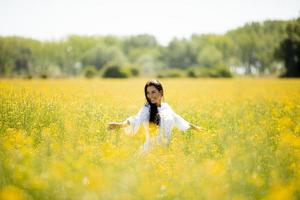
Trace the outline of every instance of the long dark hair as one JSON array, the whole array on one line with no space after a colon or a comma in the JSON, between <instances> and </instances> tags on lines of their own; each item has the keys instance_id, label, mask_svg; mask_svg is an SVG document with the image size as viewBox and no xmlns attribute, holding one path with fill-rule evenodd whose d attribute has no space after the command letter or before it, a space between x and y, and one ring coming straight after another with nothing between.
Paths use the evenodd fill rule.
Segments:
<instances>
[{"instance_id":1,"label":"long dark hair","mask_svg":"<svg viewBox=\"0 0 300 200\"><path fill-rule=\"evenodd\" d=\"M152 86L153 86L161 93L163 97L163 89L162 85L159 81L155 80L151 80L147 82L144 88L145 97L147 101L150 106L150 115L149 122L152 122L157 125L160 125L160 117L158 111L157 105L152 103L151 103L150 99L147 98L147 87Z\"/></svg>"}]
</instances>

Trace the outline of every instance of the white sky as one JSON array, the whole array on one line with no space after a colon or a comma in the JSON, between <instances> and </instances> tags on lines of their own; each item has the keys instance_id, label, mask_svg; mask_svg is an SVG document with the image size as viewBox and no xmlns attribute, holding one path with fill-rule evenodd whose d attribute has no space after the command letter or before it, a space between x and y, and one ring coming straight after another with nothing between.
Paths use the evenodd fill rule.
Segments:
<instances>
[{"instance_id":1,"label":"white sky","mask_svg":"<svg viewBox=\"0 0 300 200\"><path fill-rule=\"evenodd\" d=\"M154 35L161 44L167 44L173 37L182 38L188 38L194 33L200 34L205 33L217 33L222 34L229 30L243 25L247 22L256 21L261 21L269 19L291 19L300 16L300 0L190 0L0 0L0 35L4 36L11 35L15 35L45 40L60 39L72 34L85 35L105 35L110 34L120 36L141 34L146 33Z\"/></svg>"}]
</instances>

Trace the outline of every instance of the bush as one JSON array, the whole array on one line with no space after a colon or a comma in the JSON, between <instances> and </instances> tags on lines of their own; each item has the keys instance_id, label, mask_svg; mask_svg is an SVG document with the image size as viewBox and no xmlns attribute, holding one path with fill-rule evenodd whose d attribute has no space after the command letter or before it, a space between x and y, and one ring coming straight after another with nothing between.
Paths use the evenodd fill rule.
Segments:
<instances>
[{"instance_id":1,"label":"bush","mask_svg":"<svg viewBox=\"0 0 300 200\"><path fill-rule=\"evenodd\" d=\"M187 76L190 77L194 78L201 77L211 77L216 78L221 77L228 78L233 76L228 67L223 66L219 66L214 68L200 67L193 67L188 69L187 72Z\"/></svg>"},{"instance_id":2,"label":"bush","mask_svg":"<svg viewBox=\"0 0 300 200\"><path fill-rule=\"evenodd\" d=\"M229 69L230 68L223 66L219 66L221 67L217 67L215 70L215 74L216 72L217 77L225 77L230 78L228 77L233 77L233 75Z\"/></svg>"},{"instance_id":3,"label":"bush","mask_svg":"<svg viewBox=\"0 0 300 200\"><path fill-rule=\"evenodd\" d=\"M135 77L139 75L140 73L138 69L136 68L130 68L130 71L131 75Z\"/></svg>"},{"instance_id":4,"label":"bush","mask_svg":"<svg viewBox=\"0 0 300 200\"><path fill-rule=\"evenodd\" d=\"M130 72L127 71L123 69L119 66L109 66L104 69L102 77L103 76L105 78L128 78L130 76Z\"/></svg>"},{"instance_id":5,"label":"bush","mask_svg":"<svg viewBox=\"0 0 300 200\"><path fill-rule=\"evenodd\" d=\"M198 76L197 70L195 68L191 68L187 70L187 76L193 78L197 78Z\"/></svg>"},{"instance_id":6,"label":"bush","mask_svg":"<svg viewBox=\"0 0 300 200\"><path fill-rule=\"evenodd\" d=\"M84 76L87 78L91 78L95 77L98 73L98 72L95 66L87 66L85 67L84 68Z\"/></svg>"},{"instance_id":7,"label":"bush","mask_svg":"<svg viewBox=\"0 0 300 200\"><path fill-rule=\"evenodd\" d=\"M49 76L45 73L42 73L40 76L40 78L45 79L49 78L47 77Z\"/></svg>"},{"instance_id":8,"label":"bush","mask_svg":"<svg viewBox=\"0 0 300 200\"><path fill-rule=\"evenodd\" d=\"M32 74L27 74L25 77L25 79L32 79L33 78Z\"/></svg>"}]
</instances>

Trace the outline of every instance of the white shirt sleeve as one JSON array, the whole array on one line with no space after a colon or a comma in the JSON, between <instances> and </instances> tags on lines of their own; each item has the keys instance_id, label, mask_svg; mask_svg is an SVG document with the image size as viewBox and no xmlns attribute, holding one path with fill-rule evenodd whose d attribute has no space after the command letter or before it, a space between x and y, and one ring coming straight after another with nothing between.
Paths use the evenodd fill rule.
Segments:
<instances>
[{"instance_id":1,"label":"white shirt sleeve","mask_svg":"<svg viewBox=\"0 0 300 200\"><path fill-rule=\"evenodd\" d=\"M128 134L136 134L142 122L149 120L149 115L150 115L149 111L149 107L148 105L144 105L139 111L137 115L129 117L125 120L129 123L129 126L125 128L125 133Z\"/></svg>"},{"instance_id":2,"label":"white shirt sleeve","mask_svg":"<svg viewBox=\"0 0 300 200\"><path fill-rule=\"evenodd\" d=\"M174 112L173 113L175 124L175 125L179 130L184 131L185 131L190 128L190 123L188 122L180 116Z\"/></svg>"},{"instance_id":3,"label":"white shirt sleeve","mask_svg":"<svg viewBox=\"0 0 300 200\"><path fill-rule=\"evenodd\" d=\"M168 105L167 105L169 109L170 109L173 116L174 122L174 126L180 130L183 131L185 131L190 128L190 123L181 117L181 116L174 112L172 108Z\"/></svg>"}]
</instances>

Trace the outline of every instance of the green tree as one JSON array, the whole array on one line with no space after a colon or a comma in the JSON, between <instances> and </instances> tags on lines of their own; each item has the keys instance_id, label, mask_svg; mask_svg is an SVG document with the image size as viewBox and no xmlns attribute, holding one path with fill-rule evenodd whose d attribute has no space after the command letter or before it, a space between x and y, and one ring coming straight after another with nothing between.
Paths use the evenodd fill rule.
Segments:
<instances>
[{"instance_id":1,"label":"green tree","mask_svg":"<svg viewBox=\"0 0 300 200\"><path fill-rule=\"evenodd\" d=\"M154 48L159 46L157 41L155 37L151 35L145 34L139 34L141 35L131 36L129 37L124 39L123 45L124 51L126 55L129 55L131 49L141 49L150 48Z\"/></svg>"},{"instance_id":2,"label":"green tree","mask_svg":"<svg viewBox=\"0 0 300 200\"><path fill-rule=\"evenodd\" d=\"M171 68L179 68L183 69L189 66L196 64L196 53L192 47L191 43L187 40L185 39L179 40L175 38L169 44L166 48L164 52L164 59L167 66Z\"/></svg>"},{"instance_id":3,"label":"green tree","mask_svg":"<svg viewBox=\"0 0 300 200\"><path fill-rule=\"evenodd\" d=\"M106 65L114 65L112 64L120 65L126 62L126 58L122 52L119 48L113 46L109 46L97 45L97 46L93 48L86 52L82 60L82 63L85 65L92 65L96 67L97 69L101 69Z\"/></svg>"},{"instance_id":4,"label":"green tree","mask_svg":"<svg viewBox=\"0 0 300 200\"><path fill-rule=\"evenodd\" d=\"M272 56L280 41L285 35L284 30L286 25L286 21L269 21L271 20L260 23L256 22L248 23L242 27L229 31L226 35L231 38L234 43L235 47L235 52L234 54L237 59L237 63L234 65L243 66L246 70L246 74L251 74L254 69L261 74L266 73L271 70L276 63L276 61L273 56Z\"/></svg>"},{"instance_id":5,"label":"green tree","mask_svg":"<svg viewBox=\"0 0 300 200\"><path fill-rule=\"evenodd\" d=\"M235 47L230 37L222 35L211 34L199 35L194 35L196 34L192 35L191 42L193 46L194 51L198 52L197 53L197 65L201 65L201 59L199 59L199 55L203 54L207 54L205 52L203 53L202 51L211 51L218 52L219 56L218 56L221 61L221 63L228 65L234 64L233 60Z\"/></svg>"},{"instance_id":6,"label":"green tree","mask_svg":"<svg viewBox=\"0 0 300 200\"><path fill-rule=\"evenodd\" d=\"M300 77L300 16L299 18L290 22L286 29L287 33L287 38L286 38L280 43L280 47L277 51L277 56L284 61L285 66L286 70L285 74L282 76L289 77Z\"/></svg>"},{"instance_id":7,"label":"green tree","mask_svg":"<svg viewBox=\"0 0 300 200\"><path fill-rule=\"evenodd\" d=\"M222 54L218 49L213 46L206 46L205 48L200 51L198 56L197 59L198 62L200 66L209 67L209 68L216 67L216 66L221 64L224 60L223 59Z\"/></svg>"}]
</instances>

